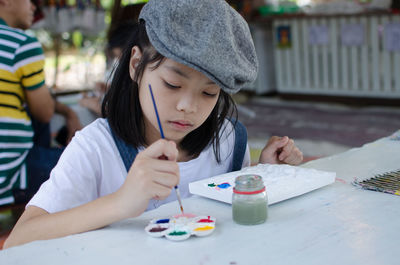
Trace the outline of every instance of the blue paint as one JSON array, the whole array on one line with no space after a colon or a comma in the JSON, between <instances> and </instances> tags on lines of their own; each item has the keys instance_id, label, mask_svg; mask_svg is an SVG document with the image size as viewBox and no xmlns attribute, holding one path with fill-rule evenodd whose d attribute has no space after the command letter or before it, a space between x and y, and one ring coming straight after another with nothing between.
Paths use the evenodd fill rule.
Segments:
<instances>
[{"instance_id":1,"label":"blue paint","mask_svg":"<svg viewBox=\"0 0 400 265\"><path fill-rule=\"evenodd\" d=\"M161 219L156 221L157 224L162 223L169 223L169 220L171 219Z\"/></svg>"},{"instance_id":2,"label":"blue paint","mask_svg":"<svg viewBox=\"0 0 400 265\"><path fill-rule=\"evenodd\" d=\"M228 183L223 183L216 186L220 188L222 189L225 189L230 187L232 186Z\"/></svg>"}]
</instances>

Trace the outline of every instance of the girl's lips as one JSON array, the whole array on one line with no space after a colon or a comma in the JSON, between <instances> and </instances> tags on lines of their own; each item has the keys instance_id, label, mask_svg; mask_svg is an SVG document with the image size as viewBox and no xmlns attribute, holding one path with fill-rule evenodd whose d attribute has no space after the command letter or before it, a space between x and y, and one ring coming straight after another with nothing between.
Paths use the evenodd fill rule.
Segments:
<instances>
[{"instance_id":1,"label":"girl's lips","mask_svg":"<svg viewBox=\"0 0 400 265\"><path fill-rule=\"evenodd\" d=\"M192 127L193 125L193 124L187 121L170 121L169 123L175 128L180 130L184 130Z\"/></svg>"}]
</instances>

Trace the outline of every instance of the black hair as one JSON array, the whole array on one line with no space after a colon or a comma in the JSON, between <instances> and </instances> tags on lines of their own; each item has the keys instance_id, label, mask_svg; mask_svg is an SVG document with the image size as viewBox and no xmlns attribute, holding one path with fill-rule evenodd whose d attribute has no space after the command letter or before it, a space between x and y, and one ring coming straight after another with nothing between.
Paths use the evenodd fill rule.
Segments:
<instances>
[{"instance_id":1,"label":"black hair","mask_svg":"<svg viewBox=\"0 0 400 265\"><path fill-rule=\"evenodd\" d=\"M130 39L138 34L138 23L133 21L127 21L121 23L117 25L112 29L109 30L107 44L105 49L106 61L106 68L110 70L113 66L112 63L115 56L113 53L113 49L117 48L123 51L128 44Z\"/></svg>"},{"instance_id":2,"label":"black hair","mask_svg":"<svg viewBox=\"0 0 400 265\"><path fill-rule=\"evenodd\" d=\"M109 33L109 37L107 45L107 49L111 50L115 48L120 48L123 50L131 38L132 35L136 35L137 33L138 27L138 23L133 21L128 21L118 25L116 28Z\"/></svg>"},{"instance_id":3,"label":"black hair","mask_svg":"<svg viewBox=\"0 0 400 265\"><path fill-rule=\"evenodd\" d=\"M137 81L140 80L147 65L149 64L156 63L150 70L156 69L165 60L164 56L157 52L150 42L147 35L145 27L145 22L141 21L138 26L137 34L132 36L121 57L115 72L110 88L106 94L102 106L102 116L107 119L112 129L123 141L137 148L146 145L144 120L139 100L139 89ZM230 118L234 115L237 120L237 112L235 103L229 94L221 90L216 105L207 119L200 127L186 135L180 144L180 147L187 152L189 156L194 157L198 156L209 144L213 144L214 153L217 161L221 162L219 145L220 143L220 132L223 127L226 118ZM131 50L133 46L138 46L142 53L141 59L136 69L134 80L131 79L129 72L129 67L131 55Z\"/></svg>"}]
</instances>

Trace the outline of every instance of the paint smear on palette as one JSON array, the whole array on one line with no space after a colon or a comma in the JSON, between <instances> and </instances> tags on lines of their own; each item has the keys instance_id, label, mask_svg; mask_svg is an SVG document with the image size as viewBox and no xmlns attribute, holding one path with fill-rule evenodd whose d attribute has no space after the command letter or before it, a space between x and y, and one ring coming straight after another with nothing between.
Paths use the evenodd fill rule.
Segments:
<instances>
[{"instance_id":1,"label":"paint smear on palette","mask_svg":"<svg viewBox=\"0 0 400 265\"><path fill-rule=\"evenodd\" d=\"M214 227L210 226L205 226L203 227L199 227L194 229L194 231L204 231L212 229L214 229Z\"/></svg>"},{"instance_id":2,"label":"paint smear on palette","mask_svg":"<svg viewBox=\"0 0 400 265\"><path fill-rule=\"evenodd\" d=\"M169 223L170 219L160 219L155 222L159 224L162 223Z\"/></svg>"},{"instance_id":3,"label":"paint smear on palette","mask_svg":"<svg viewBox=\"0 0 400 265\"><path fill-rule=\"evenodd\" d=\"M185 231L174 231L170 233L167 235L174 236L179 236L187 234L187 232Z\"/></svg>"},{"instance_id":4,"label":"paint smear on palette","mask_svg":"<svg viewBox=\"0 0 400 265\"><path fill-rule=\"evenodd\" d=\"M227 182L223 182L225 183L218 184L212 183L208 184L209 187L214 188L217 190L226 189L232 186L231 185L231 184Z\"/></svg>"},{"instance_id":5,"label":"paint smear on palette","mask_svg":"<svg viewBox=\"0 0 400 265\"><path fill-rule=\"evenodd\" d=\"M197 216L193 214L186 214L184 215L177 215L172 218L168 219L154 219L146 226L145 231L152 237L165 237L170 240L175 241L182 241L188 239L191 235L200 236L206 236L212 233L215 229L215 225L216 219L210 216Z\"/></svg>"},{"instance_id":6,"label":"paint smear on palette","mask_svg":"<svg viewBox=\"0 0 400 265\"><path fill-rule=\"evenodd\" d=\"M214 219L213 221L209 215L207 219L201 219L196 222L200 223L213 223L214 221Z\"/></svg>"},{"instance_id":7,"label":"paint smear on palette","mask_svg":"<svg viewBox=\"0 0 400 265\"><path fill-rule=\"evenodd\" d=\"M148 231L153 233L156 232L160 232L164 231L168 229L167 227L155 227L151 229Z\"/></svg>"}]
</instances>

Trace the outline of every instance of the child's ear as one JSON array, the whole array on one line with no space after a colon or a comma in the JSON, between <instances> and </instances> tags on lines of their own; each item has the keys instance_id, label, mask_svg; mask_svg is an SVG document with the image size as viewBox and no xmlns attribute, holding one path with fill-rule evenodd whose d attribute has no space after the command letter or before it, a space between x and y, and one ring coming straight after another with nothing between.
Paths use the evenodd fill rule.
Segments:
<instances>
[{"instance_id":1,"label":"child's ear","mask_svg":"<svg viewBox=\"0 0 400 265\"><path fill-rule=\"evenodd\" d=\"M136 70L138 66L142 56L142 53L139 47L138 46L134 46L131 51L131 54L129 66L129 72L132 80L134 80L135 76Z\"/></svg>"}]
</instances>

